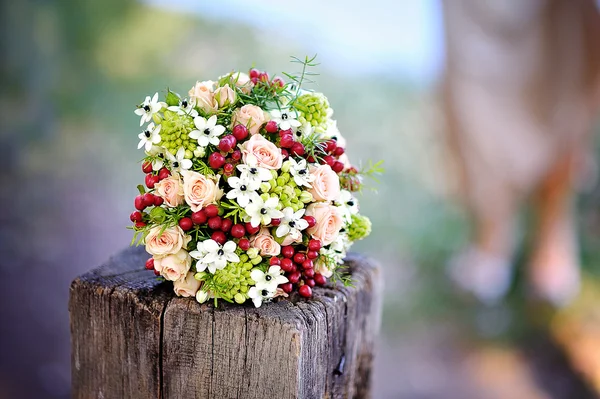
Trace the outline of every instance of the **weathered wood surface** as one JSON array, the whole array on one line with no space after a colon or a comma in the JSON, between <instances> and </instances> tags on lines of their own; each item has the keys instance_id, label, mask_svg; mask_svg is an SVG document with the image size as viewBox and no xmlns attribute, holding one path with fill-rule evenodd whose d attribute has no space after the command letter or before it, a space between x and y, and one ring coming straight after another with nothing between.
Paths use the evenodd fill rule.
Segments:
<instances>
[{"instance_id":1,"label":"weathered wood surface","mask_svg":"<svg viewBox=\"0 0 600 399\"><path fill-rule=\"evenodd\" d=\"M192 299L173 296L171 283L158 283L153 274L142 268L147 257L142 247L124 250L104 265L76 279L71 285L70 302L72 345L72 397L77 398L309 398L370 398L370 379L375 339L379 328L380 308L380 270L370 259L353 254L346 261L352 271L353 287L315 288L313 300L282 299L258 308L221 303L217 309L211 304L200 305Z\"/></svg>"}]
</instances>

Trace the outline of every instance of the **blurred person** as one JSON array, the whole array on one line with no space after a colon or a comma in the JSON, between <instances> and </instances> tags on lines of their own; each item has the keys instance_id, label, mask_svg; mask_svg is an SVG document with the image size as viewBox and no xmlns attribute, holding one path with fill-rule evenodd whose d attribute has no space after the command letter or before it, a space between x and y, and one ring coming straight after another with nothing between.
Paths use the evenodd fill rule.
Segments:
<instances>
[{"instance_id":1,"label":"blurred person","mask_svg":"<svg viewBox=\"0 0 600 399\"><path fill-rule=\"evenodd\" d=\"M443 94L448 143L458 168L460 194L473 223L472 244L451 262L451 277L463 288L471 292L484 302L493 303L501 299L510 286L516 242L516 221L521 207L531 199L536 216L533 246L528 260L526 275L535 295L558 306L567 302L578 292L580 279L577 241L573 209L574 193L585 169L591 128L598 110L600 67L600 15L594 0L508 0L492 1L470 0L446 0L444 4L447 62L443 85Z\"/></svg>"}]
</instances>

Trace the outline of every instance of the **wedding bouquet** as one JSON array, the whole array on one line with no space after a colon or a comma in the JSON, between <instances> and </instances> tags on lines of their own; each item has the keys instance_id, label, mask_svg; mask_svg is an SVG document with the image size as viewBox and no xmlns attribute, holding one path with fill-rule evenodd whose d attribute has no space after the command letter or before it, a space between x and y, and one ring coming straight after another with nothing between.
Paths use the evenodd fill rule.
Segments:
<instances>
[{"instance_id":1,"label":"wedding bouquet","mask_svg":"<svg viewBox=\"0 0 600 399\"><path fill-rule=\"evenodd\" d=\"M324 94L302 89L315 58L300 61L304 70L298 75L287 75L289 83L278 77L271 79L267 73L252 69L248 73L232 72L213 81L196 82L185 98L169 90L161 102L158 93L147 97L135 110L143 127L138 147L145 151L141 169L145 174L145 187L140 185L131 219L135 233L132 243L144 244L151 257L145 267L173 283L176 296L194 296L200 304L211 298L242 304L250 298L256 307L278 296L286 296L295 290L303 297L311 297L314 285L326 285L327 279L344 280L343 259L352 243L367 236L372 228L369 219L359 214L358 202L352 193L361 190L364 176L379 170L378 163L361 172L352 166L345 152L346 143L332 117L333 112Z\"/></svg>"}]
</instances>

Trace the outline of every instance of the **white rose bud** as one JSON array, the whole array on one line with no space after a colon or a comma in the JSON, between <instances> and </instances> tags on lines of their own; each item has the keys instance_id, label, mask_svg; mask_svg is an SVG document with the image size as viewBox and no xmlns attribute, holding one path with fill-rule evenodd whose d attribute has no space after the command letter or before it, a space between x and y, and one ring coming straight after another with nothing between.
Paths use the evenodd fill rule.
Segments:
<instances>
[{"instance_id":1,"label":"white rose bud","mask_svg":"<svg viewBox=\"0 0 600 399\"><path fill-rule=\"evenodd\" d=\"M200 303L202 303L206 302L209 298L209 293L203 290L199 290L196 294L196 300Z\"/></svg>"},{"instance_id":2,"label":"white rose bud","mask_svg":"<svg viewBox=\"0 0 600 399\"><path fill-rule=\"evenodd\" d=\"M259 252L259 249L257 248L249 248L246 253L250 259L253 259L257 257Z\"/></svg>"}]
</instances>

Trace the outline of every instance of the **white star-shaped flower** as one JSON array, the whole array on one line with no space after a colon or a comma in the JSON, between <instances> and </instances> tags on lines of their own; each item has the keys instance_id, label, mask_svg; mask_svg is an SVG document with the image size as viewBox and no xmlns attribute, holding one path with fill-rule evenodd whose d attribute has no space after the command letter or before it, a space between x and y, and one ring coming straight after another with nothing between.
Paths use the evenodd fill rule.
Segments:
<instances>
[{"instance_id":1,"label":"white star-shaped flower","mask_svg":"<svg viewBox=\"0 0 600 399\"><path fill-rule=\"evenodd\" d=\"M174 106L170 106L166 109L175 112L180 115L185 115L183 114L189 115L192 117L197 117L198 113L195 109L195 103L191 100L185 98L180 100L178 105Z\"/></svg>"},{"instance_id":2,"label":"white star-shaped flower","mask_svg":"<svg viewBox=\"0 0 600 399\"><path fill-rule=\"evenodd\" d=\"M248 296L252 299L253 303L256 308L260 307L264 301L268 301L272 299L275 295L275 291L270 291L266 289L259 289L253 285L248 291Z\"/></svg>"},{"instance_id":3,"label":"white star-shaped flower","mask_svg":"<svg viewBox=\"0 0 600 399\"><path fill-rule=\"evenodd\" d=\"M265 182L271 180L273 177L271 173L268 169L260 167L245 164L241 164L236 167L241 173L241 178L247 178L254 181L261 182Z\"/></svg>"},{"instance_id":4,"label":"white star-shaped flower","mask_svg":"<svg viewBox=\"0 0 600 399\"><path fill-rule=\"evenodd\" d=\"M208 146L208 144L218 145L220 140L219 138L225 131L225 127L217 124L217 116L213 115L207 120L200 116L194 117L194 123L197 129L189 133L189 137L197 140L199 146L204 147Z\"/></svg>"},{"instance_id":5,"label":"white star-shaped flower","mask_svg":"<svg viewBox=\"0 0 600 399\"><path fill-rule=\"evenodd\" d=\"M282 275L280 266L271 266L266 273L256 268L251 271L250 277L255 281L255 285L258 290L265 289L269 291L276 291L278 285L283 284L288 282L288 278Z\"/></svg>"},{"instance_id":6,"label":"white star-shaped flower","mask_svg":"<svg viewBox=\"0 0 600 399\"><path fill-rule=\"evenodd\" d=\"M282 210L283 216L281 219L280 224L276 230L276 237L282 237L292 233L292 237L296 237L300 234L300 232L308 227L308 222L302 218L305 212L305 209L301 209L295 212L293 210L291 207L287 207Z\"/></svg>"},{"instance_id":7,"label":"white star-shaped flower","mask_svg":"<svg viewBox=\"0 0 600 399\"><path fill-rule=\"evenodd\" d=\"M158 101L158 92L153 97L147 96L142 104L141 103L135 111L134 109L135 114L141 117L140 126L147 122L151 121L153 115L161 110L166 104Z\"/></svg>"},{"instance_id":8,"label":"white star-shaped flower","mask_svg":"<svg viewBox=\"0 0 600 399\"><path fill-rule=\"evenodd\" d=\"M359 211L358 200L352 195L350 191L346 190L341 190L339 197L334 203L340 211L344 220L349 223L352 215L356 215Z\"/></svg>"},{"instance_id":9,"label":"white star-shaped flower","mask_svg":"<svg viewBox=\"0 0 600 399\"><path fill-rule=\"evenodd\" d=\"M312 134L314 130L312 126L309 122L306 122L296 129L294 136L296 137L296 141L302 141L302 139L308 137Z\"/></svg>"},{"instance_id":10,"label":"white star-shaped flower","mask_svg":"<svg viewBox=\"0 0 600 399\"><path fill-rule=\"evenodd\" d=\"M192 167L192 161L185 158L185 151L186 151L184 147L180 147L174 156L170 152L166 152L168 158L171 163L172 170L176 171L187 170Z\"/></svg>"},{"instance_id":11,"label":"white star-shaped flower","mask_svg":"<svg viewBox=\"0 0 600 399\"><path fill-rule=\"evenodd\" d=\"M153 146L161 141L160 133L161 125L155 126L154 123L150 123L147 127L145 131L139 134L140 141L137 148L139 149L145 147L145 151L151 151Z\"/></svg>"},{"instance_id":12,"label":"white star-shaped flower","mask_svg":"<svg viewBox=\"0 0 600 399\"><path fill-rule=\"evenodd\" d=\"M226 197L229 199L236 199L237 203L242 207L245 207L259 195L255 192L260 188L260 181L253 180L245 176L243 176L240 178L234 176L227 179L228 184L232 189L228 192Z\"/></svg>"},{"instance_id":13,"label":"white star-shaped flower","mask_svg":"<svg viewBox=\"0 0 600 399\"><path fill-rule=\"evenodd\" d=\"M309 173L308 165L305 159L298 161L290 157L286 162L289 162L290 166L290 172L295 182L299 186L305 186L310 188L312 187L310 183L314 181L315 177Z\"/></svg>"},{"instance_id":14,"label":"white star-shaped flower","mask_svg":"<svg viewBox=\"0 0 600 399\"><path fill-rule=\"evenodd\" d=\"M224 269L228 262L239 262L239 256L234 252L237 246L235 242L231 241L226 242L223 246L211 239L202 242L201 248L199 242L198 247L198 251L192 251L189 255L195 258L204 254L200 260L199 258L196 267L197 271L200 272L208 268L209 272L214 274L218 270Z\"/></svg>"},{"instance_id":15,"label":"white star-shaped flower","mask_svg":"<svg viewBox=\"0 0 600 399\"><path fill-rule=\"evenodd\" d=\"M269 111L272 120L274 120L278 125L280 130L286 130L294 128L298 128L301 124L297 119L296 121L297 116L297 112L293 110L287 109L283 109L279 110L276 109Z\"/></svg>"},{"instance_id":16,"label":"white star-shaped flower","mask_svg":"<svg viewBox=\"0 0 600 399\"><path fill-rule=\"evenodd\" d=\"M246 213L250 222L253 227L257 227L261 224L266 225L270 224L273 218L283 218L283 213L276 208L280 200L276 197L272 197L265 201L258 195L245 209Z\"/></svg>"}]
</instances>

